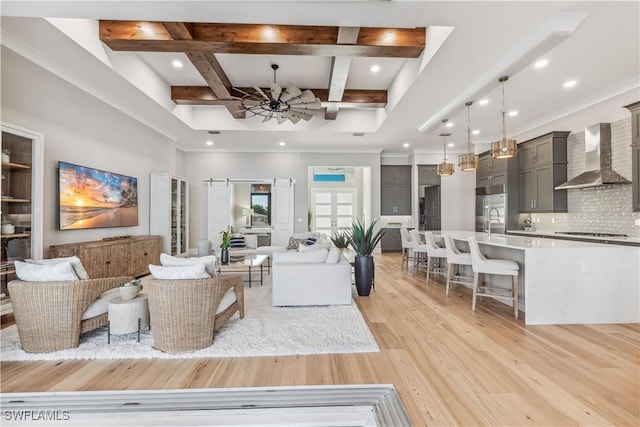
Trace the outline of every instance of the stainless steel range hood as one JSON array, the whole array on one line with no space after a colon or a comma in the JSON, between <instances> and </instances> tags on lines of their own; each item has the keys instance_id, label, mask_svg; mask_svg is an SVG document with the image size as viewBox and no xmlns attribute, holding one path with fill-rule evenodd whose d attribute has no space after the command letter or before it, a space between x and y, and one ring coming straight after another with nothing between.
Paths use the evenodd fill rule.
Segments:
<instances>
[{"instance_id":1,"label":"stainless steel range hood","mask_svg":"<svg viewBox=\"0 0 640 427\"><path fill-rule=\"evenodd\" d=\"M585 172L566 182L554 188L557 189L573 189L593 187L609 184L630 184L629 180L612 170L611 163L611 128L609 123L601 123L589 126L585 130Z\"/></svg>"}]
</instances>

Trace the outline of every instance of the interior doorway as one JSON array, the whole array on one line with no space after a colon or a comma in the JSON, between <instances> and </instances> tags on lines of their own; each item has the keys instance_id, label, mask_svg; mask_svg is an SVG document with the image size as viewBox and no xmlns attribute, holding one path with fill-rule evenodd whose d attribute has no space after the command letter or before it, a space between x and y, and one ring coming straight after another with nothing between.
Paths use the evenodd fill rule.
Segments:
<instances>
[{"instance_id":1,"label":"interior doorway","mask_svg":"<svg viewBox=\"0 0 640 427\"><path fill-rule=\"evenodd\" d=\"M312 230L331 236L351 225L356 216L357 208L357 189L312 189Z\"/></svg>"}]
</instances>

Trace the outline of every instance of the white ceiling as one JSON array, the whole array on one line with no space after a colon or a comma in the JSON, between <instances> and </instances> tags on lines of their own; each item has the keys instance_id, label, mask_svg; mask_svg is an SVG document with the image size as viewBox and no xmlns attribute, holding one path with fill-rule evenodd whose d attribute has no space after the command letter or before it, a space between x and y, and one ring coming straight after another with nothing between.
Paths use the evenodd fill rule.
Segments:
<instances>
[{"instance_id":1,"label":"white ceiling","mask_svg":"<svg viewBox=\"0 0 640 427\"><path fill-rule=\"evenodd\" d=\"M553 130L579 131L593 122L608 122L629 116L623 105L640 100L640 1L519 2L353 1L267 1L191 2L165 1L112 2L102 1L67 2L3 1L2 44L33 60L171 138L182 150L299 151L380 151L384 153L433 152L442 151L441 120L447 117L451 124L449 141L455 143L454 153L466 149L467 113L463 103L471 99L471 127L481 132L472 141L482 145L501 137L501 89L497 78L504 74L511 76L505 86L507 111L518 110L518 116L507 118L507 135L522 141ZM341 110L335 122L316 117L307 123L277 125L256 119L234 120L224 107L175 107L168 95L169 85L205 85L184 54L112 52L97 40L97 33L80 30L99 19L262 23L312 25L404 27L427 26L427 50L421 59L354 58L347 83L347 89L389 89L389 104L385 110ZM304 88L326 88L330 77L331 57L325 57L216 54L233 86L267 86L273 79L272 62L281 65L276 78L281 86L295 85ZM547 67L536 70L531 64L538 59L548 59ZM74 18L80 21L58 21L12 17L53 18ZM178 71L169 64L179 58L185 66ZM565 90L562 83L573 78L577 86ZM380 64L381 71L373 75L369 67ZM490 100L485 107L476 103L481 97ZM131 93L131 82L141 89L139 93ZM206 139L216 142L212 148L204 145ZM220 135L210 135L206 130L220 130ZM365 132L365 136L355 137L352 132ZM436 49L440 35L445 41ZM281 141L288 143L284 148L277 145Z\"/></svg>"}]
</instances>

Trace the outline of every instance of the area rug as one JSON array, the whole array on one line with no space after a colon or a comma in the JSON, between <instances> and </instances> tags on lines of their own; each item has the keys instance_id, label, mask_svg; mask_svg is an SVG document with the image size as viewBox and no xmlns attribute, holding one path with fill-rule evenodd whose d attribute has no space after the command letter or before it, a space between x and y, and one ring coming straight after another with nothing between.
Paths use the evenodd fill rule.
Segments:
<instances>
[{"instance_id":1,"label":"area rug","mask_svg":"<svg viewBox=\"0 0 640 427\"><path fill-rule=\"evenodd\" d=\"M245 318L240 320L237 314L216 335L213 345L205 349L189 353L171 354L153 349L153 331L144 331L138 344L136 334L111 336L111 344L107 344L107 327L81 335L79 347L50 353L27 353L21 349L16 325L0 330L0 360L7 361L86 359L155 359L229 357L274 356L316 354L379 352L378 346L355 303L347 306L309 307L272 307L271 302L271 282L266 280L264 286L256 285L245 289Z\"/></svg>"}]
</instances>

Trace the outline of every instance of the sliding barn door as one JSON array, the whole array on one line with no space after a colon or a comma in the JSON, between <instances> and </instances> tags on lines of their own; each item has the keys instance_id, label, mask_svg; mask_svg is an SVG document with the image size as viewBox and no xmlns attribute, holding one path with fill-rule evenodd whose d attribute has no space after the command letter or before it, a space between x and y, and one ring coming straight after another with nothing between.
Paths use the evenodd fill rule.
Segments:
<instances>
[{"instance_id":1,"label":"sliding barn door","mask_svg":"<svg viewBox=\"0 0 640 427\"><path fill-rule=\"evenodd\" d=\"M219 248L221 240L220 231L227 230L231 222L231 190L228 182L210 182L208 188L207 209L208 239L212 244L215 249Z\"/></svg>"},{"instance_id":2,"label":"sliding barn door","mask_svg":"<svg viewBox=\"0 0 640 427\"><path fill-rule=\"evenodd\" d=\"M294 232L294 186L295 184L293 180L275 180L271 190L272 196L272 224L271 245L278 246L287 246L289 238Z\"/></svg>"}]
</instances>

